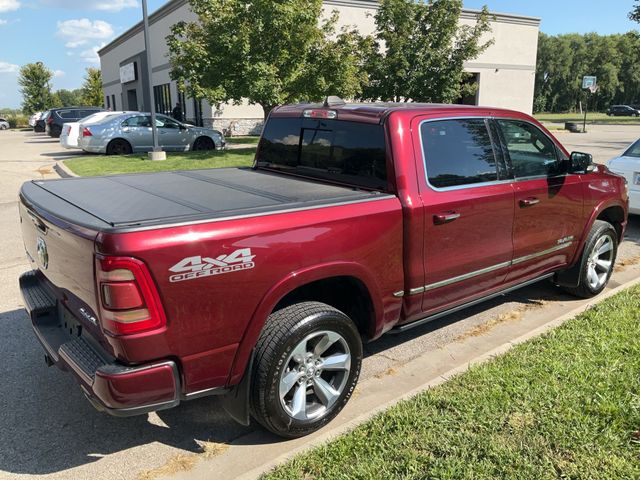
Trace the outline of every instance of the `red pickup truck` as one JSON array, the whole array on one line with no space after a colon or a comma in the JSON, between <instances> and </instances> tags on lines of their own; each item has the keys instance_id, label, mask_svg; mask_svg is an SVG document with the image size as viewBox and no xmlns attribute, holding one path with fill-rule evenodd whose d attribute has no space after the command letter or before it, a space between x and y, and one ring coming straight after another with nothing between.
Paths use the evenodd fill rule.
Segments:
<instances>
[{"instance_id":1,"label":"red pickup truck","mask_svg":"<svg viewBox=\"0 0 640 480\"><path fill-rule=\"evenodd\" d=\"M206 395L225 395L225 407L234 418L246 424L251 416L269 430L286 437L304 436L328 423L347 403L359 378L364 344L390 331L403 331L544 278L583 298L599 294L609 281L627 222L628 199L625 179L593 164L590 154L568 153L543 126L526 114L490 108L416 104L349 104L330 98L324 104L285 106L274 110L266 123L253 168L188 171L28 182L20 190L20 215L25 246L34 269L19 279L25 304L49 365L54 364L74 375L86 397L99 409L121 417L163 409Z\"/></svg>"}]
</instances>

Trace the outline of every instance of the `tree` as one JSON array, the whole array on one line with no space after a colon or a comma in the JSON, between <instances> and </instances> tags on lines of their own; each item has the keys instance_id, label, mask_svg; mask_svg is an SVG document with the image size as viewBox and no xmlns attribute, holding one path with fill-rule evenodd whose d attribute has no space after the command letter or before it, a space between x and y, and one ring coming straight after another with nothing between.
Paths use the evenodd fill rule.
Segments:
<instances>
[{"instance_id":1,"label":"tree","mask_svg":"<svg viewBox=\"0 0 640 480\"><path fill-rule=\"evenodd\" d=\"M90 67L86 69L86 75L84 79L84 82L81 88L81 101L84 106L103 106L104 102L104 96L103 91L101 69Z\"/></svg>"},{"instance_id":2,"label":"tree","mask_svg":"<svg viewBox=\"0 0 640 480\"><path fill-rule=\"evenodd\" d=\"M363 71L361 49L373 45L371 41L348 29L336 32L336 14L321 22L323 0L228 0L224 1L190 0L191 9L200 19L196 22L180 22L174 26L168 40L172 67L171 77L194 98L204 98L213 104L232 102L238 104L244 99L262 106L267 116L276 105L306 100L318 100L327 95L338 95L351 98L360 96L367 77Z\"/></svg>"},{"instance_id":3,"label":"tree","mask_svg":"<svg viewBox=\"0 0 640 480\"><path fill-rule=\"evenodd\" d=\"M53 106L54 99L51 90L51 80L54 74L41 62L26 64L20 69L18 82L21 88L21 92L23 97L22 108L24 113L29 115L35 112L47 110Z\"/></svg>"},{"instance_id":4,"label":"tree","mask_svg":"<svg viewBox=\"0 0 640 480\"><path fill-rule=\"evenodd\" d=\"M375 18L376 26L376 45L367 61L370 83L365 89L364 97L375 100L441 102L451 103L461 97L464 92L463 85L467 75L464 70L464 63L475 58L492 44L492 40L484 41L483 37L490 31L490 19L486 7L481 11L474 26L460 25L459 21L462 9L462 0L428 0L424 1L402 0L382 0Z\"/></svg>"},{"instance_id":5,"label":"tree","mask_svg":"<svg viewBox=\"0 0 640 480\"><path fill-rule=\"evenodd\" d=\"M634 9L630 12L629 17L630 19L639 23L640 23L640 0L636 0L635 3L638 4L632 8Z\"/></svg>"},{"instance_id":6,"label":"tree","mask_svg":"<svg viewBox=\"0 0 640 480\"><path fill-rule=\"evenodd\" d=\"M54 95L57 95L60 101L62 107L67 107L78 106L83 104L82 95L82 90L78 89L72 90L61 89L56 91Z\"/></svg>"}]
</instances>

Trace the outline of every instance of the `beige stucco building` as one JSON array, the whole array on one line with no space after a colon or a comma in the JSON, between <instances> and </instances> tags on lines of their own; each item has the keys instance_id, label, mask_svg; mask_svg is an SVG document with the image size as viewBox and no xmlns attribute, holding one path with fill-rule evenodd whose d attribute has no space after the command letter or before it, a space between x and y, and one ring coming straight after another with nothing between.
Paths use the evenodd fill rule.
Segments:
<instances>
[{"instance_id":1,"label":"beige stucco building","mask_svg":"<svg viewBox=\"0 0 640 480\"><path fill-rule=\"evenodd\" d=\"M495 41L482 55L465 65L467 71L474 74L479 87L475 98L464 99L464 103L509 108L531 114L533 103L536 59L540 19L516 15L493 13L492 30L489 36ZM175 83L171 81L167 45L165 39L172 25L183 20L188 21L197 20L196 15L191 11L187 0L171 0L150 16L150 34L152 43L151 62L156 107L158 111L169 113L178 100L183 104L186 120L194 124L214 125L218 128L231 130L233 134L258 133L264 116L261 107L254 105L231 105L211 106L207 102L181 97ZM147 87L147 70L142 23L138 23L99 51L103 78L106 107L115 109L149 111L150 97ZM341 25L354 25L364 34L373 33L375 26L373 17L379 2L375 0L325 0L324 12L339 11ZM464 9L460 23L474 24L478 12Z\"/></svg>"}]
</instances>

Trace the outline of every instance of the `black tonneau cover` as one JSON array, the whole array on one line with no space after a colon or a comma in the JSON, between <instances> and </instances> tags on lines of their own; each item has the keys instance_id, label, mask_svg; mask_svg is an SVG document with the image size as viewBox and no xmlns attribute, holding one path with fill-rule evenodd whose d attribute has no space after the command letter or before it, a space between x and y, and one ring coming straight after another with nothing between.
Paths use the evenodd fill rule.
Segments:
<instances>
[{"instance_id":1,"label":"black tonneau cover","mask_svg":"<svg viewBox=\"0 0 640 480\"><path fill-rule=\"evenodd\" d=\"M247 215L270 213L294 209L343 203L381 197L380 193L330 185L275 173L247 168L236 168L139 174L29 182L23 186L21 194L26 204L46 211L59 218L80 226L103 231L124 230L218 219Z\"/></svg>"}]
</instances>

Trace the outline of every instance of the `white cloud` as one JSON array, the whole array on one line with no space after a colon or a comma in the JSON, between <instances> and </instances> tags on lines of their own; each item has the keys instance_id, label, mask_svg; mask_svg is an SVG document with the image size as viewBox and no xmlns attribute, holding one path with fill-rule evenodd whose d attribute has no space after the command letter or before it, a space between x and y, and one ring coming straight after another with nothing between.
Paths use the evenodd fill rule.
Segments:
<instances>
[{"instance_id":1,"label":"white cloud","mask_svg":"<svg viewBox=\"0 0 640 480\"><path fill-rule=\"evenodd\" d=\"M89 40L102 39L106 39L112 37L114 33L113 27L107 22L99 20L92 21L86 18L74 19L58 22L58 28L57 35L66 40L66 48L75 48L87 44Z\"/></svg>"},{"instance_id":2,"label":"white cloud","mask_svg":"<svg viewBox=\"0 0 640 480\"><path fill-rule=\"evenodd\" d=\"M0 12L6 12L18 10L21 6L21 5L20 1L16 0L0 0Z\"/></svg>"},{"instance_id":3,"label":"white cloud","mask_svg":"<svg viewBox=\"0 0 640 480\"><path fill-rule=\"evenodd\" d=\"M7 20L1 19L0 20L0 26L5 25L8 23Z\"/></svg>"},{"instance_id":4,"label":"white cloud","mask_svg":"<svg viewBox=\"0 0 640 480\"><path fill-rule=\"evenodd\" d=\"M109 12L118 12L127 8L134 8L139 6L138 0L41 0L42 3L46 5L58 8L74 9L95 10ZM5 0L0 0L1 2Z\"/></svg>"},{"instance_id":5,"label":"white cloud","mask_svg":"<svg viewBox=\"0 0 640 480\"><path fill-rule=\"evenodd\" d=\"M17 73L19 70L19 66L17 65L2 61L0 61L0 73Z\"/></svg>"},{"instance_id":6,"label":"white cloud","mask_svg":"<svg viewBox=\"0 0 640 480\"><path fill-rule=\"evenodd\" d=\"M53 73L53 77L56 78L60 78L65 76L66 74L67 73L61 70L55 70Z\"/></svg>"},{"instance_id":7,"label":"white cloud","mask_svg":"<svg viewBox=\"0 0 640 480\"><path fill-rule=\"evenodd\" d=\"M98 53L98 51L104 47L107 43L101 43L103 44L81 51L79 54L79 56L84 62L94 64L100 64L100 59Z\"/></svg>"}]
</instances>

